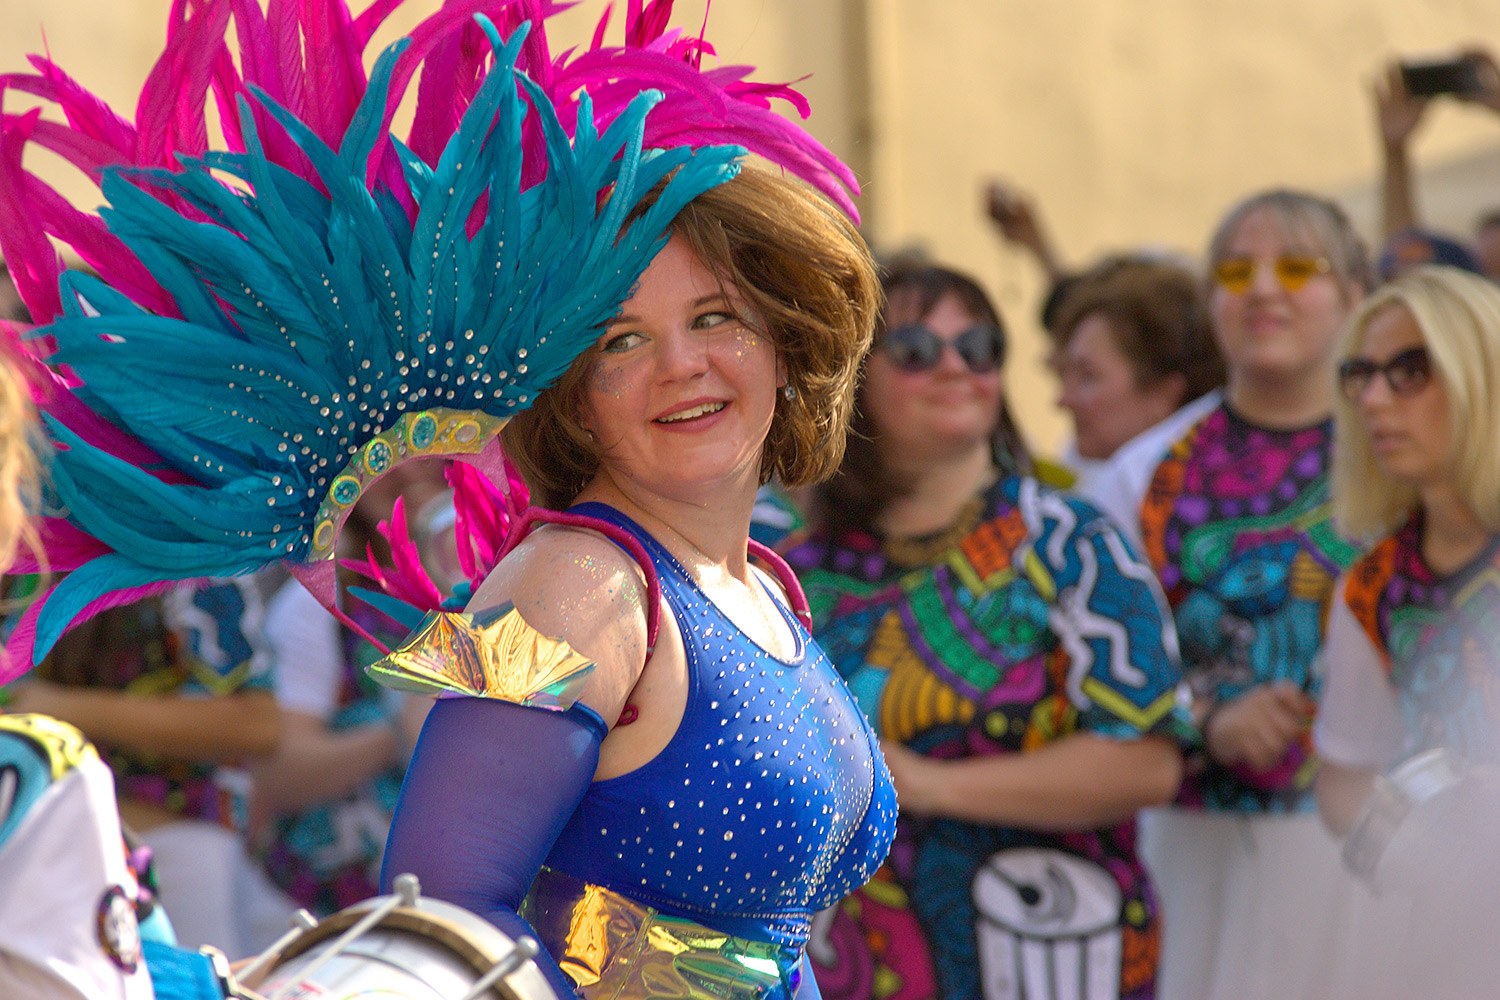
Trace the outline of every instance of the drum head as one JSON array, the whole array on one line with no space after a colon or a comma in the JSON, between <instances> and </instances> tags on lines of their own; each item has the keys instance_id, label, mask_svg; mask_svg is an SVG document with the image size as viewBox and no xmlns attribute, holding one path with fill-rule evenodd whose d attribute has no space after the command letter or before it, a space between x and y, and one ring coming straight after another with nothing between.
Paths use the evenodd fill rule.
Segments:
<instances>
[{"instance_id":1,"label":"drum head","mask_svg":"<svg viewBox=\"0 0 1500 1000\"><path fill-rule=\"evenodd\" d=\"M456 905L420 897L413 906L398 906L352 941L339 945L340 936L391 897L377 897L342 910L300 934L271 955L259 957L263 970L239 985L246 1000L277 998L281 1000L374 1000L462 1000L487 972L513 951L515 941L487 921ZM540 969L529 959L482 994L485 1000L558 1000Z\"/></svg>"}]
</instances>

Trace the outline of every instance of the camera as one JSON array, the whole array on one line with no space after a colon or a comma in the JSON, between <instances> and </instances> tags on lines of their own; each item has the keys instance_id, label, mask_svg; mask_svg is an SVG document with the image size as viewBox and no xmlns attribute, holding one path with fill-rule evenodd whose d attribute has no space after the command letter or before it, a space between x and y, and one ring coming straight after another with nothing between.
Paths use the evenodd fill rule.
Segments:
<instances>
[{"instance_id":1,"label":"camera","mask_svg":"<svg viewBox=\"0 0 1500 1000\"><path fill-rule=\"evenodd\" d=\"M1471 57L1460 57L1444 60L1404 61L1400 64L1401 79L1408 94L1415 97L1432 96L1444 94L1464 95L1477 93L1483 89L1481 74L1481 62Z\"/></svg>"}]
</instances>

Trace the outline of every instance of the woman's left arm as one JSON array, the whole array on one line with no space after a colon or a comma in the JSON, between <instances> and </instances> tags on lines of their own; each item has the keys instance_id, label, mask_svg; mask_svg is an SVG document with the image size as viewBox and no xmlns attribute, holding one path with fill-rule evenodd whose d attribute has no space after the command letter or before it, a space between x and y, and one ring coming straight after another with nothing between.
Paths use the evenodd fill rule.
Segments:
<instances>
[{"instance_id":1,"label":"woman's left arm","mask_svg":"<svg viewBox=\"0 0 1500 1000\"><path fill-rule=\"evenodd\" d=\"M1182 775L1182 754L1175 743L1162 735L1124 741L1079 732L1030 752L947 761L921 756L903 746L887 742L882 748L896 786L901 812L1036 830L1086 830L1106 827L1131 818L1138 809L1171 801Z\"/></svg>"}]
</instances>

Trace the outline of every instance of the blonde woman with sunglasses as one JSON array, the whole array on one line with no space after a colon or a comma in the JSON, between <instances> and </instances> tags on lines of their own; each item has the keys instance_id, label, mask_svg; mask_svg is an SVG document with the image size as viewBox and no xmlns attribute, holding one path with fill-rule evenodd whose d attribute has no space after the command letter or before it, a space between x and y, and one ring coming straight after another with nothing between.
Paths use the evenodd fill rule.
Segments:
<instances>
[{"instance_id":1,"label":"blonde woman with sunglasses","mask_svg":"<svg viewBox=\"0 0 1500 1000\"><path fill-rule=\"evenodd\" d=\"M1143 853L1160 887L1165 929L1161 996L1170 1000L1324 998L1340 989L1356 889L1340 869L1335 845L1317 821L1311 787L1315 769L1309 732L1320 689L1315 660L1334 580L1359 553L1332 529L1327 478L1331 453L1335 354L1340 328L1369 287L1369 265L1363 246L1338 206L1309 194L1276 189L1253 196L1232 209L1214 235L1209 249L1210 316L1229 371L1224 400L1171 447L1152 479L1141 513L1143 542L1174 610L1194 714L1204 738L1173 808L1151 812L1143 821Z\"/></svg>"},{"instance_id":2,"label":"blonde woman with sunglasses","mask_svg":"<svg viewBox=\"0 0 1500 1000\"><path fill-rule=\"evenodd\" d=\"M1325 655L1329 675L1315 735L1323 766L1317 781L1317 799L1330 828L1349 839L1345 857L1392 897L1413 903L1406 947L1387 956L1390 981L1410 988L1402 994L1452 998L1489 995L1500 973L1492 939L1500 913L1500 855L1493 836L1500 819L1500 631L1495 624L1500 615L1500 287L1452 267L1423 267L1382 288L1354 316L1343 339L1333 484L1335 515L1342 527L1375 544L1347 573L1330 614ZM1390 833L1392 802L1411 808ZM1413 776L1442 791L1415 792Z\"/></svg>"},{"instance_id":3,"label":"blonde woman with sunglasses","mask_svg":"<svg viewBox=\"0 0 1500 1000\"><path fill-rule=\"evenodd\" d=\"M887 303L859 390L856 421L840 472L822 494L818 529L787 552L810 598L814 636L825 645L880 735L901 803L896 846L870 885L818 918L809 952L827 1000L867 1000L873 994L913 1000L1008 1000L1073 997L1146 999L1154 996L1158 933L1155 899L1134 848L1134 812L1171 798L1181 774L1180 739L1191 736L1176 696L1180 681L1170 620L1149 568L1106 516L1076 497L1049 489L1033 479L1002 388L1004 329L987 296L971 279L943 268L900 269L885 280Z\"/></svg>"}]
</instances>

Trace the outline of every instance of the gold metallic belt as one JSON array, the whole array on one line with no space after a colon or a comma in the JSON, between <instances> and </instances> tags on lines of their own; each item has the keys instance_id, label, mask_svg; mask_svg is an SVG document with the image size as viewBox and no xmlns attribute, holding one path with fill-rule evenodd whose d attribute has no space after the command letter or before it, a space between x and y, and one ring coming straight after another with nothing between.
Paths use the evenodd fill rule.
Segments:
<instances>
[{"instance_id":1,"label":"gold metallic belt","mask_svg":"<svg viewBox=\"0 0 1500 1000\"><path fill-rule=\"evenodd\" d=\"M521 915L531 923L544 947L559 963L585 1000L792 1000L801 970L802 949L734 937L685 919L670 917L620 894L544 867L521 906Z\"/></svg>"}]
</instances>

